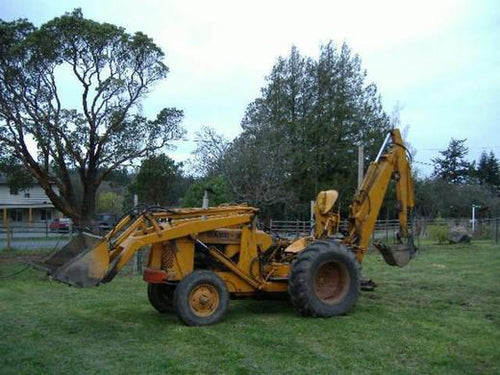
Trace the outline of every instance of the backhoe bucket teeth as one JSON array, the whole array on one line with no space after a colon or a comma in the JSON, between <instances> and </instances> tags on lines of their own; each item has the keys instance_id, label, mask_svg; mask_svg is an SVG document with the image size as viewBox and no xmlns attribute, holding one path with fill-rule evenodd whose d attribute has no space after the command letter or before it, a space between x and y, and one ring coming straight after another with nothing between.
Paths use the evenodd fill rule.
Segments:
<instances>
[{"instance_id":1,"label":"backhoe bucket teeth","mask_svg":"<svg viewBox=\"0 0 500 375\"><path fill-rule=\"evenodd\" d=\"M416 250L412 240L408 239L408 244L395 244L390 245L380 242L373 245L379 250L383 257L386 263L393 266L403 267L408 264L411 259L415 256Z\"/></svg>"},{"instance_id":2,"label":"backhoe bucket teeth","mask_svg":"<svg viewBox=\"0 0 500 375\"><path fill-rule=\"evenodd\" d=\"M104 277L107 272L109 264L109 256L107 242L100 237L87 233L81 232L65 245L62 249L43 261L29 263L34 267L45 271L55 279L67 284L80 287L89 287L98 285Z\"/></svg>"}]
</instances>

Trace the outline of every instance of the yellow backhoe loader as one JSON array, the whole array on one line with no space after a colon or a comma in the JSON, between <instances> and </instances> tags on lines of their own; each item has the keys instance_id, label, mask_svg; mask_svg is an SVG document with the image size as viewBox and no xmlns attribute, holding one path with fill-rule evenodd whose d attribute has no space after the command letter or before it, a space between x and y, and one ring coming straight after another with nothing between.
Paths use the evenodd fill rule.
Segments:
<instances>
[{"instance_id":1,"label":"yellow backhoe loader","mask_svg":"<svg viewBox=\"0 0 500 375\"><path fill-rule=\"evenodd\" d=\"M400 228L395 246L375 242L388 264L403 267L416 254L409 219L414 203L413 187L409 163L399 130L393 129L387 136L375 161L371 163L350 207L347 230L339 233L340 215L333 210L338 194L334 189L319 193L314 207L315 225L312 235L294 241L280 238L259 228L257 216L258 209L244 205L230 205L206 208L166 209L158 207L135 211L125 217L103 238L82 232L58 252L44 261L32 264L61 282L80 287L89 287L112 281L137 251L149 248L149 258L142 277L148 284L148 297L152 306L161 313L174 309L186 325L203 325L216 323L224 317L231 297L255 296L276 293L289 293L292 303L301 314L319 317L327 317L347 313L358 300L361 279L360 266L367 250L377 217L390 181L395 180Z\"/></svg>"}]
</instances>

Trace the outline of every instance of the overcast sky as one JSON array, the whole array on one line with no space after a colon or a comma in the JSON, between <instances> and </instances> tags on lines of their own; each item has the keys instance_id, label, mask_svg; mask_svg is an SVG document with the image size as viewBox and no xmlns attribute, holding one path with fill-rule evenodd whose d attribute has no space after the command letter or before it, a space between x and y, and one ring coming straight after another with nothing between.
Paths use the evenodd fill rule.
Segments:
<instances>
[{"instance_id":1,"label":"overcast sky","mask_svg":"<svg viewBox=\"0 0 500 375\"><path fill-rule=\"evenodd\" d=\"M360 57L371 81L377 83L386 110L390 113L398 105L403 126L409 125L408 140L417 151L416 160L429 163L439 150L445 148L451 138L467 138L470 159L477 159L483 149L492 150L500 157L500 0L484 1L259 1L186 1L150 0L132 1L76 0L56 1L0 0L0 18L7 20L27 18L37 26L77 7L82 8L84 17L124 26L128 32L144 31L165 51L170 74L147 98L143 106L145 114L153 117L162 107L175 106L185 111L184 124L188 131L188 139L193 139L195 131L203 125L213 126L231 139L240 132L240 122L247 105L258 96L266 76L279 56L288 54L293 43L304 54L316 58L321 44L331 39L340 44L345 40ZM169 154L177 160L185 160L196 145L191 141L183 141ZM433 168L417 165L425 174Z\"/></svg>"}]
</instances>

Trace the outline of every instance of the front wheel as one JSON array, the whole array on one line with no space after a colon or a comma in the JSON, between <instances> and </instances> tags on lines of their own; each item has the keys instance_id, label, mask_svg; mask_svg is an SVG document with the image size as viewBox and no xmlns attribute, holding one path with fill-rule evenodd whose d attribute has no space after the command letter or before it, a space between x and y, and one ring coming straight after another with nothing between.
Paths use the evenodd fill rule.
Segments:
<instances>
[{"instance_id":1,"label":"front wheel","mask_svg":"<svg viewBox=\"0 0 500 375\"><path fill-rule=\"evenodd\" d=\"M169 312L173 310L173 297L175 286L171 285L154 283L148 283L147 291L149 303L160 313L165 313Z\"/></svg>"},{"instance_id":2,"label":"front wheel","mask_svg":"<svg viewBox=\"0 0 500 375\"><path fill-rule=\"evenodd\" d=\"M174 302L178 316L187 325L192 326L207 325L216 323L223 319L227 311L229 303L229 293L223 280L215 272L204 270L195 270L179 282L174 294Z\"/></svg>"},{"instance_id":3,"label":"front wheel","mask_svg":"<svg viewBox=\"0 0 500 375\"><path fill-rule=\"evenodd\" d=\"M316 317L329 317L347 313L355 304L359 296L360 284L360 276L359 265L354 255L345 245L334 241L320 240L314 242L298 255L292 265L289 284L289 292L293 304L302 315L310 315Z\"/></svg>"}]
</instances>

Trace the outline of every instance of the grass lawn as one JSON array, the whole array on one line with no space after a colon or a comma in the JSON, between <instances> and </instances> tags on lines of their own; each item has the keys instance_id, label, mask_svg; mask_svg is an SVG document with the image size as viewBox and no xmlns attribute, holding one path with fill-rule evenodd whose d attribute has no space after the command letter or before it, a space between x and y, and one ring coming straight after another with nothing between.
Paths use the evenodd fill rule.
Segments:
<instances>
[{"instance_id":1,"label":"grass lawn","mask_svg":"<svg viewBox=\"0 0 500 375\"><path fill-rule=\"evenodd\" d=\"M406 373L475 374L500 373L500 245L477 242L468 246L422 245L421 255L403 270L387 266L378 253L369 254L364 264L364 273L379 284L375 292L364 292L354 310L346 316L327 319L303 318L297 315L288 301L265 301L243 300L231 301L227 319L213 327L186 327L173 315L158 313L148 304L145 285L138 276L120 276L112 283L91 289L76 289L46 279L42 273L30 269L12 278L0 278L0 374L98 373L185 374L279 374ZM15 271L21 267L5 260L0 266L0 276Z\"/></svg>"}]
</instances>

